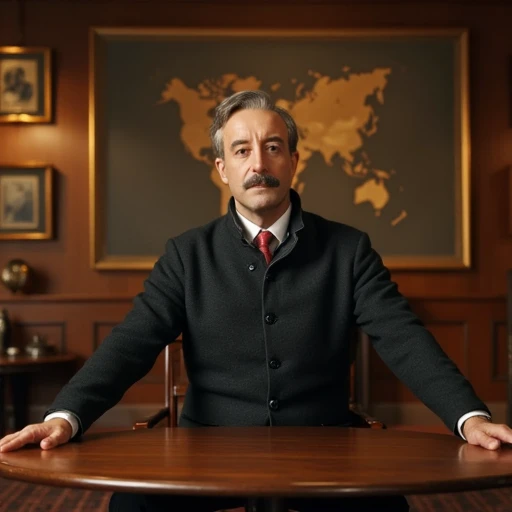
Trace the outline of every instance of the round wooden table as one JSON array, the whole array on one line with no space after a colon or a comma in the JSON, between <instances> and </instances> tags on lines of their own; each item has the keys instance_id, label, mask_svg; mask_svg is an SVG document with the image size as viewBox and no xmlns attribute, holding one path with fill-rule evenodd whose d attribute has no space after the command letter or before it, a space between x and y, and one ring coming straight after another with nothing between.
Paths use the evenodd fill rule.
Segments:
<instances>
[{"instance_id":1,"label":"round wooden table","mask_svg":"<svg viewBox=\"0 0 512 512\"><path fill-rule=\"evenodd\" d=\"M112 491L197 495L242 496L251 499L252 510L277 512L284 510L283 499L289 497L332 497L445 492L480 489L512 485L512 449L506 446L495 452L472 446L453 436L388 430L354 429L330 427L267 427L213 428L158 428L146 430L86 434L82 440L46 452L33 445L16 452L0 453L0 476L34 483Z\"/></svg>"}]
</instances>

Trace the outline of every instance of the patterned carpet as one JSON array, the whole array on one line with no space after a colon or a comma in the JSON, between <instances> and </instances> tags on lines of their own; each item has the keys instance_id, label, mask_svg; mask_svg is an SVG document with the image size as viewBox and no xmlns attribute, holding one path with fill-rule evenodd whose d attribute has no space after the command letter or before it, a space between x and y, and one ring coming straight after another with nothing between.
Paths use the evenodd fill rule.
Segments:
<instances>
[{"instance_id":1,"label":"patterned carpet","mask_svg":"<svg viewBox=\"0 0 512 512\"><path fill-rule=\"evenodd\" d=\"M110 494L102 492L74 489L65 489L54 487L35 485L3 479L0 479L0 512L103 512L108 510Z\"/></svg>"},{"instance_id":2,"label":"patterned carpet","mask_svg":"<svg viewBox=\"0 0 512 512\"><path fill-rule=\"evenodd\" d=\"M107 512L110 494L102 492L76 489L66 489L28 484L4 479L0 479L0 512ZM512 488L501 489L476 492L413 496L408 497L412 512L512 512Z\"/></svg>"}]
</instances>

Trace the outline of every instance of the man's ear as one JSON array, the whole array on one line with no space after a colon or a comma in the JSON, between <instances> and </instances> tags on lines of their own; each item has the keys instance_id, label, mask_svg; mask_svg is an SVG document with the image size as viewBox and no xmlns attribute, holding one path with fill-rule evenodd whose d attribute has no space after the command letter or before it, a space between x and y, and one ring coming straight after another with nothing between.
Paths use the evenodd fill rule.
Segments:
<instances>
[{"instance_id":1,"label":"man's ear","mask_svg":"<svg viewBox=\"0 0 512 512\"><path fill-rule=\"evenodd\" d=\"M293 176L295 176L299 159L299 153L298 151L294 151L296 152L292 153L292 164Z\"/></svg>"},{"instance_id":2,"label":"man's ear","mask_svg":"<svg viewBox=\"0 0 512 512\"><path fill-rule=\"evenodd\" d=\"M217 170L219 173L221 179L224 184L228 184L228 179L224 171L225 171L225 165L224 160L220 158L216 158L215 161L215 166Z\"/></svg>"}]
</instances>

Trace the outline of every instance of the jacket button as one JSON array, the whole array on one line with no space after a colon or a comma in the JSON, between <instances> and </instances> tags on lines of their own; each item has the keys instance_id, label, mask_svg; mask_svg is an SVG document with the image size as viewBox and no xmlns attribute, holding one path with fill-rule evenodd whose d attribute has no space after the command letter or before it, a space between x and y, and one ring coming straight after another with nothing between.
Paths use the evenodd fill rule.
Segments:
<instances>
[{"instance_id":1,"label":"jacket button","mask_svg":"<svg viewBox=\"0 0 512 512\"><path fill-rule=\"evenodd\" d=\"M275 411L279 409L279 403L277 399L271 399L269 402L269 407L270 409Z\"/></svg>"},{"instance_id":2,"label":"jacket button","mask_svg":"<svg viewBox=\"0 0 512 512\"><path fill-rule=\"evenodd\" d=\"M249 264L248 266L248 270L250 271L254 271L256 269L256 265L254 264Z\"/></svg>"},{"instance_id":3,"label":"jacket button","mask_svg":"<svg viewBox=\"0 0 512 512\"><path fill-rule=\"evenodd\" d=\"M269 365L271 369L276 369L280 368L281 364L281 362L280 361L276 359L273 359L269 361Z\"/></svg>"},{"instance_id":4,"label":"jacket button","mask_svg":"<svg viewBox=\"0 0 512 512\"><path fill-rule=\"evenodd\" d=\"M276 314L270 313L265 316L265 322L270 325L275 323L277 320Z\"/></svg>"}]
</instances>

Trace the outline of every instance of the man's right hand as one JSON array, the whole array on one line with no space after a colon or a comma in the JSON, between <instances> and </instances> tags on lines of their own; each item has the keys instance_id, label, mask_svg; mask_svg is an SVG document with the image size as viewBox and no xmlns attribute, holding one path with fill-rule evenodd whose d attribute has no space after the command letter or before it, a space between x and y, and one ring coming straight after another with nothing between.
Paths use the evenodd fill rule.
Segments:
<instances>
[{"instance_id":1,"label":"man's right hand","mask_svg":"<svg viewBox=\"0 0 512 512\"><path fill-rule=\"evenodd\" d=\"M72 428L69 422L62 418L55 418L42 423L29 425L22 430L6 436L0 440L0 452L5 452L17 450L28 444L40 443L41 449L46 450L54 448L59 445L66 443L70 440L72 433Z\"/></svg>"}]
</instances>

